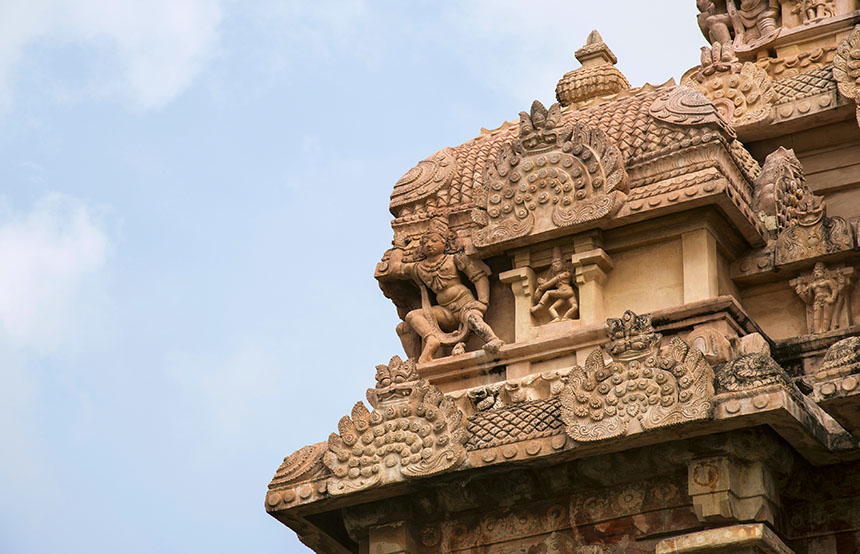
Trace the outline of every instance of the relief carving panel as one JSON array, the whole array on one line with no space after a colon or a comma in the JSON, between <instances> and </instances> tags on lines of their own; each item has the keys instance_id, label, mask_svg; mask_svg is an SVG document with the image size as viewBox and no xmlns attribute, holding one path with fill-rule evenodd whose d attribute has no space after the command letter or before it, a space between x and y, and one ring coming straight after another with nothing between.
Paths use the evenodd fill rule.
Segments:
<instances>
[{"instance_id":1,"label":"relief carving panel","mask_svg":"<svg viewBox=\"0 0 860 554\"><path fill-rule=\"evenodd\" d=\"M622 154L601 130L592 128L584 122L562 123L560 104L553 104L548 111L540 102L534 101L530 113L521 112L518 137L502 147L495 161L486 168L482 187L476 191L473 219L478 226L473 235L473 243L480 248L557 228L572 226L601 218L615 213L624 201L629 187Z\"/></svg>"}]
</instances>

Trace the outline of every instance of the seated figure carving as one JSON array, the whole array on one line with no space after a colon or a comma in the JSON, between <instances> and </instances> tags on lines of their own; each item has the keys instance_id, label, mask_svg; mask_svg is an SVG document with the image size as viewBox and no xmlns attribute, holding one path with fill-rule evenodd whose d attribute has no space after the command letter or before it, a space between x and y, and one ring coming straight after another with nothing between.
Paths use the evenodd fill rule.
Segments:
<instances>
[{"instance_id":1,"label":"seated figure carving","mask_svg":"<svg viewBox=\"0 0 860 554\"><path fill-rule=\"evenodd\" d=\"M447 224L440 219L434 219L420 240L419 262L403 262L403 249L395 247L390 253L386 275L379 275L379 279L398 279L415 281L421 292L421 307L407 312L404 322L398 325L397 331L406 352L410 358L418 357L418 363L430 362L441 346L454 346L453 354L464 352L464 340L470 331L474 333L484 342L484 350L494 354L504 343L484 320L489 300L489 266L463 253L453 253L449 245ZM460 279L461 271L474 284L478 299ZM423 344L419 354L416 350L416 333ZM437 304L431 304L429 292L434 293Z\"/></svg>"}]
</instances>

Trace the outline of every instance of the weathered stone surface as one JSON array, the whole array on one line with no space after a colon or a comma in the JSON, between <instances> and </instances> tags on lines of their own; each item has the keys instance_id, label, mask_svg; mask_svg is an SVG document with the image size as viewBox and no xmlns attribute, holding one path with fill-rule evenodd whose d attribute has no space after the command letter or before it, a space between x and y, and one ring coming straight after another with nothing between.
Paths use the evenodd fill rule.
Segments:
<instances>
[{"instance_id":1,"label":"weathered stone surface","mask_svg":"<svg viewBox=\"0 0 860 554\"><path fill-rule=\"evenodd\" d=\"M328 441L304 447L284 459L266 491L265 510L293 529L315 551L364 554L479 552L491 554L704 552L838 554L860 551L860 328L854 321L860 302L852 281L860 262L860 132L854 120L860 82L860 5L855 1L698 0L699 24L707 40L700 65L687 71L681 82L631 88L596 30L576 54L583 66L564 75L556 88L559 105L533 104L530 111L459 146L443 148L411 169L394 186L390 206L394 239L374 273L401 320L396 329L406 355L376 367L376 385L340 424Z\"/></svg>"}]
</instances>

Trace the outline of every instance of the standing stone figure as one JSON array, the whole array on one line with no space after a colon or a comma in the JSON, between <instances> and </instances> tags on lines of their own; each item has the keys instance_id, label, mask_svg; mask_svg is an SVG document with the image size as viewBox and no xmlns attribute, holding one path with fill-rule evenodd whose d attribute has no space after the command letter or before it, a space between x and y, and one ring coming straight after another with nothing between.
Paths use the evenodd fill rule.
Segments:
<instances>
[{"instance_id":1,"label":"standing stone figure","mask_svg":"<svg viewBox=\"0 0 860 554\"><path fill-rule=\"evenodd\" d=\"M844 270L829 271L823 263L817 262L814 267L811 276L802 277L792 280L791 284L795 286L795 291L808 306L809 316L809 333L822 333L838 328L839 324L839 317L845 303L844 292L848 284L848 272Z\"/></svg>"},{"instance_id":2,"label":"standing stone figure","mask_svg":"<svg viewBox=\"0 0 860 554\"><path fill-rule=\"evenodd\" d=\"M424 344L417 359L419 363L429 362L442 345L455 345L454 354L464 351L463 340L471 330L485 343L484 350L494 354L504 343L484 320L483 316L487 308L489 299L489 266L462 253L448 253L448 228L444 221L437 219L430 222L429 228L420 239L419 262L402 262L403 250L395 247L390 254L385 278L414 280L421 292L422 307L408 312L396 329L407 354L410 358L416 357L414 334L418 335ZM474 284L478 297L477 301L470 289L460 280L460 271ZM435 294L437 305L431 305L429 291Z\"/></svg>"}]
</instances>

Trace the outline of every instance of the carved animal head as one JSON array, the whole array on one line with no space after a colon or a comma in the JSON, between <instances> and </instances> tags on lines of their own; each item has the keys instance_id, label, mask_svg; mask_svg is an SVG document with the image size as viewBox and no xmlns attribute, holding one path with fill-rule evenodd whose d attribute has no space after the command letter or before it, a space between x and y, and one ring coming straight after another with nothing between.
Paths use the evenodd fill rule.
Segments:
<instances>
[{"instance_id":1,"label":"carved animal head","mask_svg":"<svg viewBox=\"0 0 860 554\"><path fill-rule=\"evenodd\" d=\"M628 309L621 318L611 318L607 319L608 332L610 340L607 350L613 359L630 360L646 356L653 351L660 340L661 335L654 332L650 314L638 315Z\"/></svg>"}]
</instances>

